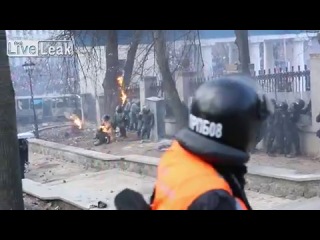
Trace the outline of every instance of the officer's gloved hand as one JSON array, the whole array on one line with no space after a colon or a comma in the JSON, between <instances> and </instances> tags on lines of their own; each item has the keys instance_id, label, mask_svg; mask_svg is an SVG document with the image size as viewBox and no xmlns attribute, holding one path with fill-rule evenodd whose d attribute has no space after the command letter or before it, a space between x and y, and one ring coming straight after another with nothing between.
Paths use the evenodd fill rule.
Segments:
<instances>
[{"instance_id":1,"label":"officer's gloved hand","mask_svg":"<svg viewBox=\"0 0 320 240\"><path fill-rule=\"evenodd\" d=\"M129 189L125 189L118 194L117 194L114 201L116 206L117 210L151 210L150 206L145 200L143 196L139 193L133 190Z\"/></svg>"}]
</instances>

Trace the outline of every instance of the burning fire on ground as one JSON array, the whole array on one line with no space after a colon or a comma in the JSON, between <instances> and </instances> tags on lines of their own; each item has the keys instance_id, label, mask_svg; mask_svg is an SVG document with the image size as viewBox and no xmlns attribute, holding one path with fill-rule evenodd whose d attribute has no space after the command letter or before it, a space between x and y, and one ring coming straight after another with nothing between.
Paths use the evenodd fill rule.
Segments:
<instances>
[{"instance_id":1,"label":"burning fire on ground","mask_svg":"<svg viewBox=\"0 0 320 240\"><path fill-rule=\"evenodd\" d=\"M119 76L117 79L117 80L119 87L120 93L120 97L122 105L124 105L125 102L127 98L127 96L125 92L124 80L123 76Z\"/></svg>"},{"instance_id":2,"label":"burning fire on ground","mask_svg":"<svg viewBox=\"0 0 320 240\"><path fill-rule=\"evenodd\" d=\"M83 130L83 123L79 117L75 114L71 114L69 118L77 128L81 130L82 128Z\"/></svg>"}]
</instances>

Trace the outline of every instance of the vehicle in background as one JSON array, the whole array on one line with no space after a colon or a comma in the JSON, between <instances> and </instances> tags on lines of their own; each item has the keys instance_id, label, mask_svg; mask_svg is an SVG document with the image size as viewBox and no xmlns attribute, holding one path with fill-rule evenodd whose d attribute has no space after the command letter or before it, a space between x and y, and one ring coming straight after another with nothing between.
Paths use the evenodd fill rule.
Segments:
<instances>
[{"instance_id":1,"label":"vehicle in background","mask_svg":"<svg viewBox=\"0 0 320 240\"><path fill-rule=\"evenodd\" d=\"M34 96L34 101L36 113L39 122L48 121L57 121L65 119L65 112L73 113L82 118L82 103L80 95L72 94L68 94L64 95L52 95L38 96ZM19 123L20 122L28 123L33 122L33 113L31 97L29 96L19 96L15 98L17 119Z\"/></svg>"},{"instance_id":2,"label":"vehicle in background","mask_svg":"<svg viewBox=\"0 0 320 240\"><path fill-rule=\"evenodd\" d=\"M35 134L32 132L25 132L23 133L18 133L18 139L26 139L35 138Z\"/></svg>"}]
</instances>

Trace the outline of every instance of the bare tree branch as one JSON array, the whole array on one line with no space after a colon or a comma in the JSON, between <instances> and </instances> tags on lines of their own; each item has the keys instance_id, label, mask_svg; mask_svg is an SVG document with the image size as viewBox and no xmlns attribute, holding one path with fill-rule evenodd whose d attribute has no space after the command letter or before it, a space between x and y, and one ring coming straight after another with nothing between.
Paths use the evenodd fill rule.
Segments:
<instances>
[{"instance_id":1,"label":"bare tree branch","mask_svg":"<svg viewBox=\"0 0 320 240\"><path fill-rule=\"evenodd\" d=\"M170 104L175 110L174 113L175 118L180 129L187 125L187 119L184 111L184 107L180 99L176 88L175 83L170 70L168 57L167 54L166 44L164 32L163 30L154 30L155 51L157 63L159 67L161 75L162 75L163 83L164 90L168 96Z\"/></svg>"}]
</instances>

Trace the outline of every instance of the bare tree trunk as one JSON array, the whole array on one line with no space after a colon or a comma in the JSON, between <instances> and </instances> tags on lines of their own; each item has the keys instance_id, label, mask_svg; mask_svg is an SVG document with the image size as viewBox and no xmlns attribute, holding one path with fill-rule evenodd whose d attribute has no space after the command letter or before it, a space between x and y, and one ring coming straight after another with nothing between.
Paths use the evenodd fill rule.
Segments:
<instances>
[{"instance_id":1,"label":"bare tree trunk","mask_svg":"<svg viewBox=\"0 0 320 240\"><path fill-rule=\"evenodd\" d=\"M120 100L120 96L118 90L117 77L119 68L118 49L118 43L117 30L107 30L106 56L106 62L107 68L105 78L103 84L104 91L104 95L105 113L106 113L112 116L114 115L115 109Z\"/></svg>"},{"instance_id":2,"label":"bare tree trunk","mask_svg":"<svg viewBox=\"0 0 320 240\"><path fill-rule=\"evenodd\" d=\"M10 74L9 61L6 52L6 39L5 30L0 30L0 94L1 98L0 105L0 210L23 210L24 208L22 189L22 185L20 167L19 152L16 123L15 100L15 95Z\"/></svg>"},{"instance_id":3,"label":"bare tree trunk","mask_svg":"<svg viewBox=\"0 0 320 240\"><path fill-rule=\"evenodd\" d=\"M163 30L154 30L155 50L156 56L156 60L159 67L163 82L163 87L165 92L169 98L170 105L174 110L173 112L179 128L184 128L187 124L188 120L185 115L184 107L179 97L175 84L175 82L170 71L168 58L167 53L165 35Z\"/></svg>"},{"instance_id":4,"label":"bare tree trunk","mask_svg":"<svg viewBox=\"0 0 320 240\"><path fill-rule=\"evenodd\" d=\"M249 47L248 34L248 30L234 30L236 37L236 39L235 44L237 45L239 53L239 59L241 66L241 71L242 73L250 75L250 60Z\"/></svg>"},{"instance_id":5,"label":"bare tree trunk","mask_svg":"<svg viewBox=\"0 0 320 240\"><path fill-rule=\"evenodd\" d=\"M131 43L130 47L127 53L127 57L126 62L124 69L124 82L125 86L128 86L131 80L136 54L138 48L143 32L143 30L135 30L132 42Z\"/></svg>"}]
</instances>

